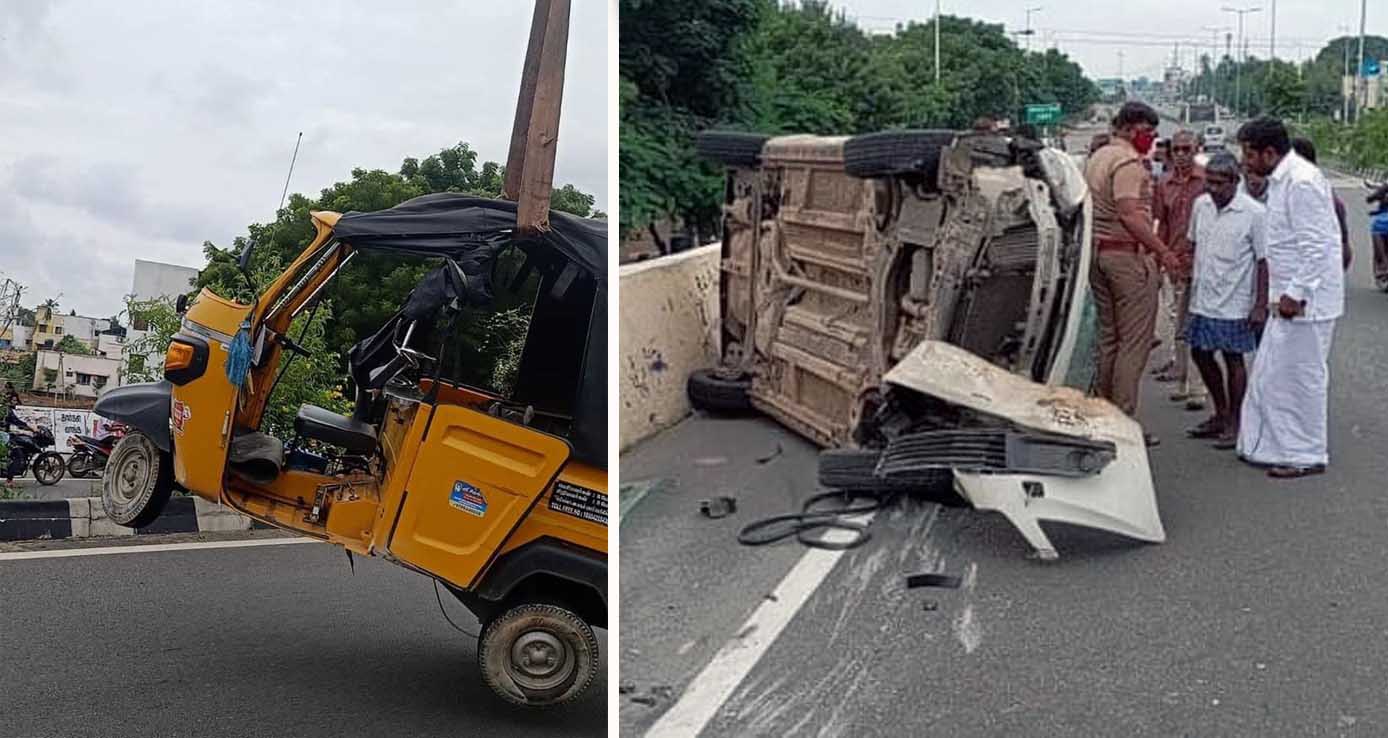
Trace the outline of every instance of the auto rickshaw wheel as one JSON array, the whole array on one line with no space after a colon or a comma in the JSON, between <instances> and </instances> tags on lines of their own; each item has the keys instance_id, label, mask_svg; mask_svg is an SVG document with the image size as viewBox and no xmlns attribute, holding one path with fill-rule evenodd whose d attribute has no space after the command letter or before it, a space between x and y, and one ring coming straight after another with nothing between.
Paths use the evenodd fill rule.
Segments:
<instances>
[{"instance_id":1,"label":"auto rickshaw wheel","mask_svg":"<svg viewBox=\"0 0 1388 738\"><path fill-rule=\"evenodd\" d=\"M478 660L484 681L498 696L517 705L544 707L562 704L577 698L590 686L598 671L598 643L591 627L572 611L554 605L531 603L512 607L490 621L479 638Z\"/></svg>"},{"instance_id":2,"label":"auto rickshaw wheel","mask_svg":"<svg viewBox=\"0 0 1388 738\"><path fill-rule=\"evenodd\" d=\"M123 437L114 448L106 467L102 485L102 503L108 518L120 525L133 528L140 528L148 525L158 517L168 502L174 486L171 460L168 455L161 452L144 433L132 432Z\"/></svg>"}]
</instances>

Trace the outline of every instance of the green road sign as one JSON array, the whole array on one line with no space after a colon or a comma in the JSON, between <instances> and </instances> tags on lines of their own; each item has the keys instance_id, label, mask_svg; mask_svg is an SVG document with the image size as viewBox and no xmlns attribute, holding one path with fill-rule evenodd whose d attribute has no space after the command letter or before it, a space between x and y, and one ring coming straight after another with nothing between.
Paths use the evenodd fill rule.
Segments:
<instances>
[{"instance_id":1,"label":"green road sign","mask_svg":"<svg viewBox=\"0 0 1388 738\"><path fill-rule=\"evenodd\" d=\"M1024 114L1025 122L1032 124L1050 124L1059 122L1062 116L1061 105L1052 103L1054 104L1032 105L1025 106Z\"/></svg>"}]
</instances>

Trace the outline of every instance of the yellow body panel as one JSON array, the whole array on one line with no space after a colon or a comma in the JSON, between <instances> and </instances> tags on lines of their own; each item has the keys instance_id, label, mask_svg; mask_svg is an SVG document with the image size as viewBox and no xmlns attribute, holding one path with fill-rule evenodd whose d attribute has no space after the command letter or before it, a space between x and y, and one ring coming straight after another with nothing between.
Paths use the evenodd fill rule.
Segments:
<instances>
[{"instance_id":1,"label":"yellow body panel","mask_svg":"<svg viewBox=\"0 0 1388 738\"><path fill-rule=\"evenodd\" d=\"M561 439L460 406L447 405L435 407L427 435L419 449L400 508L399 522L389 541L390 553L404 562L441 577L460 587L469 587L545 491L570 456L570 446Z\"/></svg>"},{"instance_id":2,"label":"yellow body panel","mask_svg":"<svg viewBox=\"0 0 1388 738\"><path fill-rule=\"evenodd\" d=\"M175 478L182 486L208 500L217 501L220 497L237 390L225 376L228 343L252 307L223 299L205 288L187 311L180 334L199 337L208 344L208 363L202 375L181 386L175 385L172 390L172 409L173 466Z\"/></svg>"},{"instance_id":3,"label":"yellow body panel","mask_svg":"<svg viewBox=\"0 0 1388 738\"><path fill-rule=\"evenodd\" d=\"M521 525L504 545L500 553L504 554L539 539L548 537L572 543L606 555L608 548L608 530L605 522L600 523L551 508L556 488L562 483L596 491L606 498L608 493L607 472L576 462L571 462L563 468L557 481L546 492L545 496L524 520Z\"/></svg>"}]
</instances>

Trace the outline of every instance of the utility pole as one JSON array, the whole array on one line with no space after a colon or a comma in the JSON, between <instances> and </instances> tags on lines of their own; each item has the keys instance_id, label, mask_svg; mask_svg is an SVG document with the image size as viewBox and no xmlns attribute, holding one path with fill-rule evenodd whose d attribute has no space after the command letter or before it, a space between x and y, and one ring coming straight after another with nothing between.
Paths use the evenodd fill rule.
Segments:
<instances>
[{"instance_id":1,"label":"utility pole","mask_svg":"<svg viewBox=\"0 0 1388 738\"><path fill-rule=\"evenodd\" d=\"M1235 13L1238 17L1238 32L1242 58L1236 67L1236 85L1233 110L1236 117L1240 114L1241 102L1241 75L1242 67L1246 61L1246 47L1244 33L1244 18L1245 14L1260 12L1262 7L1256 6L1251 6L1244 8L1235 8L1228 6L1223 6L1223 12Z\"/></svg>"},{"instance_id":2,"label":"utility pole","mask_svg":"<svg viewBox=\"0 0 1388 738\"><path fill-rule=\"evenodd\" d=\"M941 0L937 0L934 21L934 61L935 83L938 85L941 81L941 53L940 49L941 33L940 25L941 15Z\"/></svg>"},{"instance_id":3,"label":"utility pole","mask_svg":"<svg viewBox=\"0 0 1388 738\"><path fill-rule=\"evenodd\" d=\"M1356 71L1355 100L1355 114L1356 122L1360 119L1362 107L1365 101L1362 96L1366 96L1364 73L1365 31L1367 0L1361 0L1361 17L1358 52L1358 67Z\"/></svg>"},{"instance_id":4,"label":"utility pole","mask_svg":"<svg viewBox=\"0 0 1388 738\"><path fill-rule=\"evenodd\" d=\"M1026 27L1025 34L1027 38L1026 43L1026 51L1030 53L1031 36L1033 32L1031 28L1031 16L1033 13L1042 11L1043 7L1039 6L1027 8L1025 11L1026 17Z\"/></svg>"},{"instance_id":5,"label":"utility pole","mask_svg":"<svg viewBox=\"0 0 1388 738\"><path fill-rule=\"evenodd\" d=\"M1210 88L1209 92L1210 100L1216 107L1216 123L1218 120L1217 110L1218 108L1217 84L1218 78L1217 73L1219 57L1218 56L1218 46L1219 34L1228 30L1227 28L1215 26L1203 26L1202 30L1208 31L1212 33L1212 39L1210 63L1211 64L1210 75Z\"/></svg>"},{"instance_id":6,"label":"utility pole","mask_svg":"<svg viewBox=\"0 0 1388 738\"><path fill-rule=\"evenodd\" d=\"M1270 15L1270 34L1269 61L1276 60L1276 24L1277 0L1271 0Z\"/></svg>"},{"instance_id":7,"label":"utility pole","mask_svg":"<svg viewBox=\"0 0 1388 738\"><path fill-rule=\"evenodd\" d=\"M522 75L503 187L503 197L517 202L517 230L524 235L549 230L549 210L562 98L570 13L570 0L536 0L530 35Z\"/></svg>"}]
</instances>

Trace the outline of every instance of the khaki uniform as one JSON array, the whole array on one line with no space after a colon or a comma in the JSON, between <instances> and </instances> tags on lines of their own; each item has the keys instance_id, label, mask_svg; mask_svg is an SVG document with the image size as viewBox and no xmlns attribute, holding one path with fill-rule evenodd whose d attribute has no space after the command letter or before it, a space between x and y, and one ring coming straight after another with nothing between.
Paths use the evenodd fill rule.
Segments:
<instances>
[{"instance_id":1,"label":"khaki uniform","mask_svg":"<svg viewBox=\"0 0 1388 738\"><path fill-rule=\"evenodd\" d=\"M1136 239L1119 220L1118 200L1136 198L1142 202L1150 229L1152 201L1152 181L1137 152L1128 141L1116 138L1089 157L1085 174L1092 198L1094 218L1093 236L1096 252L1092 258L1090 280L1098 314L1099 338L1098 393L1130 416L1136 416L1141 379L1149 358L1157 313L1157 297L1161 282L1160 273L1152 257L1143 252Z\"/></svg>"}]
</instances>

